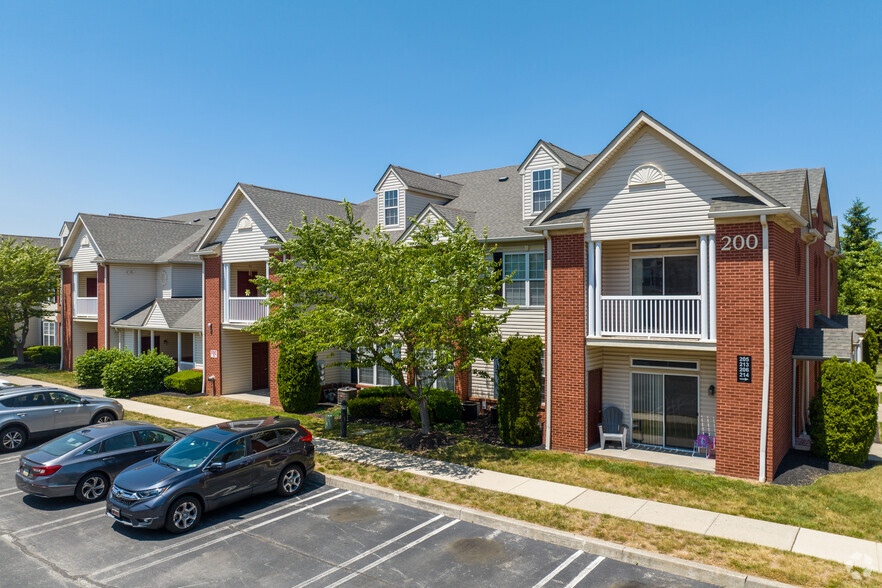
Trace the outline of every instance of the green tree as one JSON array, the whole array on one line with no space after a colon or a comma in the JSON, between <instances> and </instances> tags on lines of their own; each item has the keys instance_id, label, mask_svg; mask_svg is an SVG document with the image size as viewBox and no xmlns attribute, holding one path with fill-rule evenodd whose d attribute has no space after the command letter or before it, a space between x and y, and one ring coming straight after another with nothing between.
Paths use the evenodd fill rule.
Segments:
<instances>
[{"instance_id":1,"label":"green tree","mask_svg":"<svg viewBox=\"0 0 882 588\"><path fill-rule=\"evenodd\" d=\"M379 227L369 232L361 221L354 218L350 204L344 203L344 217L310 222L304 217L301 227L288 227L293 237L281 245L281 257L270 260L273 279L257 278L258 285L268 296L269 314L250 328L264 340L275 341L292 350L314 353L337 348L351 354L351 360L337 363L352 368L377 366L393 375L406 394L418 403L423 435L429 432L428 388L454 365L459 370L469 370L477 358L490 362L500 344L498 326L506 320L509 312L484 313L504 302L496 292L501 274L492 261L492 250L478 240L470 228L460 220L453 230L442 222L416 228L407 243L393 243Z\"/></svg>"},{"instance_id":2,"label":"green tree","mask_svg":"<svg viewBox=\"0 0 882 588\"><path fill-rule=\"evenodd\" d=\"M313 411L317 408L321 393L321 377L317 361L316 353L302 353L287 351L283 346L280 350L277 373L278 395L281 406L287 412L305 414Z\"/></svg>"},{"instance_id":3,"label":"green tree","mask_svg":"<svg viewBox=\"0 0 882 588\"><path fill-rule=\"evenodd\" d=\"M57 292L59 275L55 264L56 250L34 245L30 240L17 241L11 238L0 240L0 331L14 347L18 362L24 362L24 345L29 332L30 319L51 316L55 312L47 309L46 304Z\"/></svg>"},{"instance_id":4,"label":"green tree","mask_svg":"<svg viewBox=\"0 0 882 588\"><path fill-rule=\"evenodd\" d=\"M541 442L541 431L538 420L538 414L541 402L543 342L539 336L526 337L515 336L507 339L503 345L498 366L499 428L502 441L509 445L530 446Z\"/></svg>"},{"instance_id":5,"label":"green tree","mask_svg":"<svg viewBox=\"0 0 882 588\"><path fill-rule=\"evenodd\" d=\"M841 244L843 256L838 265L839 297L839 311L848 314L863 314L867 316L869 326L878 332L882 329L882 246L877 239L878 232L874 227L876 219L870 216L868 208L860 199L854 201L846 213Z\"/></svg>"}]
</instances>

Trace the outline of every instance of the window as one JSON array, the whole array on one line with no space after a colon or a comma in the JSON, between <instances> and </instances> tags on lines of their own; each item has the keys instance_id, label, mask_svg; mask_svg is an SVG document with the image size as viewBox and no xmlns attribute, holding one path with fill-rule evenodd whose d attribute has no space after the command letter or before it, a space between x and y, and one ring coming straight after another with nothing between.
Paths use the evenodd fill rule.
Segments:
<instances>
[{"instance_id":1,"label":"window","mask_svg":"<svg viewBox=\"0 0 882 588\"><path fill-rule=\"evenodd\" d=\"M43 321L42 326L42 344L45 346L56 346L56 323L49 321Z\"/></svg>"},{"instance_id":2,"label":"window","mask_svg":"<svg viewBox=\"0 0 882 588\"><path fill-rule=\"evenodd\" d=\"M631 250L634 251L650 250L669 249L696 248L698 245L695 240L686 240L684 241L650 242L634 243L631 244Z\"/></svg>"},{"instance_id":3,"label":"window","mask_svg":"<svg viewBox=\"0 0 882 588\"><path fill-rule=\"evenodd\" d=\"M136 444L134 437L132 433L126 433L112 437L104 441L103 446L103 452L109 452L134 448Z\"/></svg>"},{"instance_id":4,"label":"window","mask_svg":"<svg viewBox=\"0 0 882 588\"><path fill-rule=\"evenodd\" d=\"M390 190L384 192L384 212L385 226L394 226L398 225L398 190Z\"/></svg>"},{"instance_id":5,"label":"window","mask_svg":"<svg viewBox=\"0 0 882 588\"><path fill-rule=\"evenodd\" d=\"M675 369L694 370L698 370L698 362L663 360L641 359L634 358L631 362L632 367L642 367Z\"/></svg>"},{"instance_id":6,"label":"window","mask_svg":"<svg viewBox=\"0 0 882 588\"><path fill-rule=\"evenodd\" d=\"M4 403L5 406L20 407L34 407L49 406L53 404L47 393L39 392L41 393L36 393L21 395L13 398L14 404L10 405Z\"/></svg>"},{"instance_id":7,"label":"window","mask_svg":"<svg viewBox=\"0 0 882 588\"><path fill-rule=\"evenodd\" d=\"M71 394L63 392L50 392L50 396L52 400L52 405L70 405L79 404L82 402L81 399Z\"/></svg>"},{"instance_id":8,"label":"window","mask_svg":"<svg viewBox=\"0 0 882 588\"><path fill-rule=\"evenodd\" d=\"M246 457L246 450L245 439L244 437L231 442L221 449L212 461L212 463L220 463L227 464L242 458Z\"/></svg>"},{"instance_id":9,"label":"window","mask_svg":"<svg viewBox=\"0 0 882 588\"><path fill-rule=\"evenodd\" d=\"M280 438L280 444L284 444L288 442L299 433L291 429L279 429L278 431Z\"/></svg>"},{"instance_id":10,"label":"window","mask_svg":"<svg viewBox=\"0 0 882 588\"><path fill-rule=\"evenodd\" d=\"M358 368L357 372L358 383L366 385L387 386L397 385L398 381L386 370L376 365L375 366L364 368ZM400 358L400 349L395 349L393 356L395 358Z\"/></svg>"},{"instance_id":11,"label":"window","mask_svg":"<svg viewBox=\"0 0 882 588\"><path fill-rule=\"evenodd\" d=\"M672 256L632 258L631 263L632 295L639 296L668 295L698 295L698 256L694 255Z\"/></svg>"},{"instance_id":12,"label":"window","mask_svg":"<svg viewBox=\"0 0 882 588\"><path fill-rule=\"evenodd\" d=\"M251 435L252 454L259 453L270 449L279 444L278 435L275 430L267 430Z\"/></svg>"},{"instance_id":13,"label":"window","mask_svg":"<svg viewBox=\"0 0 882 588\"><path fill-rule=\"evenodd\" d=\"M66 436L57 438L41 446L40 450L51 455L56 456L64 455L92 441L94 439L81 433L72 433Z\"/></svg>"},{"instance_id":14,"label":"window","mask_svg":"<svg viewBox=\"0 0 882 588\"><path fill-rule=\"evenodd\" d=\"M532 171L532 212L538 213L545 209L551 201L551 169Z\"/></svg>"},{"instance_id":15,"label":"window","mask_svg":"<svg viewBox=\"0 0 882 588\"><path fill-rule=\"evenodd\" d=\"M544 276L544 253L522 253L520 254L504 254L503 261L503 276L512 275L512 281L504 285L504 297L508 305L535 306L544 306L544 289L545 285Z\"/></svg>"},{"instance_id":16,"label":"window","mask_svg":"<svg viewBox=\"0 0 882 588\"><path fill-rule=\"evenodd\" d=\"M152 429L154 430L144 430L136 431L135 434L139 445L170 444L176 439L171 434L160 430Z\"/></svg>"}]
</instances>

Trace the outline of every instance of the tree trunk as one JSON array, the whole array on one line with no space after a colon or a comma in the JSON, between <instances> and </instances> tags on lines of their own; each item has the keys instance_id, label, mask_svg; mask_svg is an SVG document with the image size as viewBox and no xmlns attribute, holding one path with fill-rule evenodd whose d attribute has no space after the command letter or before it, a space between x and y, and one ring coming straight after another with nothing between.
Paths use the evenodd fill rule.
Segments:
<instances>
[{"instance_id":1,"label":"tree trunk","mask_svg":"<svg viewBox=\"0 0 882 588\"><path fill-rule=\"evenodd\" d=\"M430 432L430 419L428 406L427 401L427 397L423 396L418 400L418 404L420 413L421 425L421 434L426 435Z\"/></svg>"}]
</instances>

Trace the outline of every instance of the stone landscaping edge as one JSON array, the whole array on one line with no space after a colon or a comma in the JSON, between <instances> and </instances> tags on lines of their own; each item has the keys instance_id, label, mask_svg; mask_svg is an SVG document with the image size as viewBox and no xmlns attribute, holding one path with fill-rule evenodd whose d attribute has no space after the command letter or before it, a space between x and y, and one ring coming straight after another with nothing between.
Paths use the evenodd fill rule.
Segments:
<instances>
[{"instance_id":1,"label":"stone landscaping edge","mask_svg":"<svg viewBox=\"0 0 882 588\"><path fill-rule=\"evenodd\" d=\"M468 522L573 549L578 549L615 560L730 588L739 587L787 587L791 585L708 565L588 537L465 507L461 507L447 503L339 476L314 472L312 477L329 485L373 497L405 505Z\"/></svg>"}]
</instances>

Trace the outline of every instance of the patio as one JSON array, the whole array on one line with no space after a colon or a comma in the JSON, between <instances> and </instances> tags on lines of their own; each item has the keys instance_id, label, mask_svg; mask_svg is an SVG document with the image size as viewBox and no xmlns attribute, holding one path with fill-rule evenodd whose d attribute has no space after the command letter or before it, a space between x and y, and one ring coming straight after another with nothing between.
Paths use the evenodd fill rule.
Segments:
<instances>
[{"instance_id":1,"label":"patio","mask_svg":"<svg viewBox=\"0 0 882 588\"><path fill-rule=\"evenodd\" d=\"M616 445L611 447L608 443L606 448L601 450L598 443L587 450L585 454L597 457L617 459L636 462L642 462L656 465L673 467L695 471L709 473L715 473L715 459L702 456L692 456L690 452L681 452L659 448L657 449L645 446L637 446L629 445L628 450L623 450Z\"/></svg>"}]
</instances>

